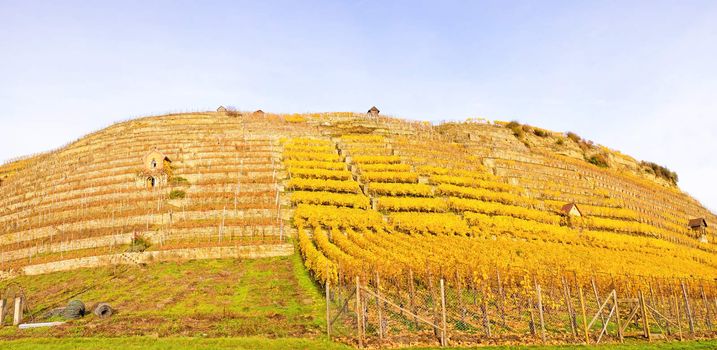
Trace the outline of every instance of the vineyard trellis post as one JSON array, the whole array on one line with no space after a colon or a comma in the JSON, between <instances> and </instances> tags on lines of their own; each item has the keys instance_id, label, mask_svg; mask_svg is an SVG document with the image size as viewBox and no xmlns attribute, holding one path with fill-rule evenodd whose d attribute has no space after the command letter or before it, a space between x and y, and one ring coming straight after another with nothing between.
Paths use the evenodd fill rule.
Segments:
<instances>
[{"instance_id":1,"label":"vineyard trellis post","mask_svg":"<svg viewBox=\"0 0 717 350\"><path fill-rule=\"evenodd\" d=\"M326 309L326 318L327 326L326 331L327 333L327 337L330 341L331 337L331 328L330 307L331 303L330 298L330 281L327 280L325 286Z\"/></svg>"},{"instance_id":2,"label":"vineyard trellis post","mask_svg":"<svg viewBox=\"0 0 717 350\"><path fill-rule=\"evenodd\" d=\"M447 334L446 310L444 281L441 277L440 283L441 305L441 320L442 324L441 339L441 345L445 347L448 345Z\"/></svg>"},{"instance_id":3,"label":"vineyard trellis post","mask_svg":"<svg viewBox=\"0 0 717 350\"><path fill-rule=\"evenodd\" d=\"M700 281L700 290L703 303L705 310L705 321L709 331L712 331L712 325L710 315L710 311L709 304L706 297L704 289L704 285L702 281Z\"/></svg>"},{"instance_id":4,"label":"vineyard trellis post","mask_svg":"<svg viewBox=\"0 0 717 350\"><path fill-rule=\"evenodd\" d=\"M22 322L23 314L23 296L19 296L15 298L14 303L13 325L18 325Z\"/></svg>"},{"instance_id":5,"label":"vineyard trellis post","mask_svg":"<svg viewBox=\"0 0 717 350\"><path fill-rule=\"evenodd\" d=\"M5 314L5 306L6 300L2 298L0 298L0 326L1 328L4 324Z\"/></svg>"},{"instance_id":6,"label":"vineyard trellis post","mask_svg":"<svg viewBox=\"0 0 717 350\"><path fill-rule=\"evenodd\" d=\"M483 321L486 335L489 339L492 336L489 317L488 312L488 305L486 289L484 281L481 281L481 291L482 305L481 307L483 315Z\"/></svg>"},{"instance_id":7,"label":"vineyard trellis post","mask_svg":"<svg viewBox=\"0 0 717 350\"><path fill-rule=\"evenodd\" d=\"M591 283L595 298L597 304L599 305L600 303L600 299L597 287L595 281L595 277L593 274L591 277ZM605 314L601 314L601 319L604 324L606 321L604 315Z\"/></svg>"},{"instance_id":8,"label":"vineyard trellis post","mask_svg":"<svg viewBox=\"0 0 717 350\"><path fill-rule=\"evenodd\" d=\"M577 331L576 316L573 309L572 300L568 284L565 276L562 276L561 279L563 289L563 293L566 304L566 308L569 315L570 321L570 325L573 336L577 338Z\"/></svg>"},{"instance_id":9,"label":"vineyard trellis post","mask_svg":"<svg viewBox=\"0 0 717 350\"><path fill-rule=\"evenodd\" d=\"M691 335L692 333L693 335L695 331L693 318L692 315L692 311L689 303L687 290L685 285L684 280L680 280L681 286L682 291L685 304L685 309L686 315L688 319L688 323Z\"/></svg>"},{"instance_id":10,"label":"vineyard trellis post","mask_svg":"<svg viewBox=\"0 0 717 350\"><path fill-rule=\"evenodd\" d=\"M378 272L377 270L375 275L376 285L376 298L375 298L377 306L378 318L378 326L379 338L382 343L384 336L383 330L383 326L382 305L380 298L380 277Z\"/></svg>"},{"instance_id":11,"label":"vineyard trellis post","mask_svg":"<svg viewBox=\"0 0 717 350\"><path fill-rule=\"evenodd\" d=\"M409 303L410 313L411 311L414 315L416 314L415 297L415 291L413 270L409 270ZM415 316L414 318L414 322L416 327L418 326L418 320Z\"/></svg>"},{"instance_id":12,"label":"vineyard trellis post","mask_svg":"<svg viewBox=\"0 0 717 350\"><path fill-rule=\"evenodd\" d=\"M588 345L589 343L589 334L587 325L586 312L584 296L582 286L579 286L579 299L581 308L582 316L582 320L585 339L585 344Z\"/></svg>"},{"instance_id":13,"label":"vineyard trellis post","mask_svg":"<svg viewBox=\"0 0 717 350\"><path fill-rule=\"evenodd\" d=\"M544 316L542 299L542 295L541 286L537 283L537 279L536 282L537 304L539 315L539 317L541 329L541 339L544 344L546 341L546 334Z\"/></svg>"},{"instance_id":14,"label":"vineyard trellis post","mask_svg":"<svg viewBox=\"0 0 717 350\"><path fill-rule=\"evenodd\" d=\"M356 299L356 306L357 328L357 336L358 340L359 348L363 348L363 339L362 324L363 326L362 316L363 312L362 311L360 291L360 280L358 275L355 279L356 287L355 285L356 291L355 289Z\"/></svg>"},{"instance_id":15,"label":"vineyard trellis post","mask_svg":"<svg viewBox=\"0 0 717 350\"><path fill-rule=\"evenodd\" d=\"M501 324L505 327L506 323L505 312L504 303L505 305L505 298L499 269L496 266L496 274L498 286L498 291L499 301L500 301L497 306L498 310L500 313L501 320Z\"/></svg>"},{"instance_id":16,"label":"vineyard trellis post","mask_svg":"<svg viewBox=\"0 0 717 350\"><path fill-rule=\"evenodd\" d=\"M644 337L651 341L652 339L649 327L649 322L647 313L647 309L644 297L642 290L639 290L638 293L639 306L641 310L642 321L643 325L643 333Z\"/></svg>"}]
</instances>

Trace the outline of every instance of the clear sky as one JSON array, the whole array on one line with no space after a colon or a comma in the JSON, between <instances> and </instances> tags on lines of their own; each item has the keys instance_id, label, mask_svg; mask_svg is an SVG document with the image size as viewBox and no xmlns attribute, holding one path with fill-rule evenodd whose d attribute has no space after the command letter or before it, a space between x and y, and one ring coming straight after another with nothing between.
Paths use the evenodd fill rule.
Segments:
<instances>
[{"instance_id":1,"label":"clear sky","mask_svg":"<svg viewBox=\"0 0 717 350\"><path fill-rule=\"evenodd\" d=\"M0 160L55 148L114 122L136 116L176 111L212 109L223 103L247 110L259 108L270 112L363 111L375 104L385 113L406 118L436 121L472 117L519 121L559 131L570 131L640 159L654 161L678 172L681 186L713 210L717 208L717 1L533 1L232 1L0 1Z\"/></svg>"}]
</instances>

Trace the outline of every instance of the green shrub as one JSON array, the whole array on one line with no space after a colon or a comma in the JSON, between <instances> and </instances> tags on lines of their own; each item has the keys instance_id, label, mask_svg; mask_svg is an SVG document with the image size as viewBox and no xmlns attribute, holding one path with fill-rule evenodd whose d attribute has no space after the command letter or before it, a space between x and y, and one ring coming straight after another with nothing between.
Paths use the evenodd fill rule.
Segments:
<instances>
[{"instance_id":1,"label":"green shrub","mask_svg":"<svg viewBox=\"0 0 717 350\"><path fill-rule=\"evenodd\" d=\"M127 252L142 252L149 248L151 245L149 241L141 235L137 234L133 237L133 238L130 245L127 250Z\"/></svg>"},{"instance_id":2,"label":"green shrub","mask_svg":"<svg viewBox=\"0 0 717 350\"><path fill-rule=\"evenodd\" d=\"M607 157L605 154L597 154L592 156L587 159L588 162L595 165L599 167L605 168L609 167Z\"/></svg>"},{"instance_id":3,"label":"green shrub","mask_svg":"<svg viewBox=\"0 0 717 350\"><path fill-rule=\"evenodd\" d=\"M563 138L559 138L556 142L556 145L562 146L565 143Z\"/></svg>"},{"instance_id":4,"label":"green shrub","mask_svg":"<svg viewBox=\"0 0 717 350\"><path fill-rule=\"evenodd\" d=\"M175 189L170 192L169 197L171 199L184 199L186 195L186 192L182 190Z\"/></svg>"},{"instance_id":5,"label":"green shrub","mask_svg":"<svg viewBox=\"0 0 717 350\"><path fill-rule=\"evenodd\" d=\"M519 123L516 121L511 121L510 123L506 124L506 128L510 129L513 133L515 137L519 139L523 139L525 135L524 127Z\"/></svg>"},{"instance_id":6,"label":"green shrub","mask_svg":"<svg viewBox=\"0 0 717 350\"><path fill-rule=\"evenodd\" d=\"M171 183L175 185L182 185L187 184L189 183L187 179L179 176L177 176L171 178Z\"/></svg>"},{"instance_id":7,"label":"green shrub","mask_svg":"<svg viewBox=\"0 0 717 350\"><path fill-rule=\"evenodd\" d=\"M676 172L672 171L666 167L659 165L655 163L651 162L641 161L641 166L645 167L648 173L654 174L656 176L664 179L669 181L673 184L677 184L679 178Z\"/></svg>"},{"instance_id":8,"label":"green shrub","mask_svg":"<svg viewBox=\"0 0 717 350\"><path fill-rule=\"evenodd\" d=\"M533 129L533 134L539 137L540 137L544 138L548 136L548 132L544 130L535 128L537 129Z\"/></svg>"},{"instance_id":9,"label":"green shrub","mask_svg":"<svg viewBox=\"0 0 717 350\"><path fill-rule=\"evenodd\" d=\"M567 137L576 143L578 143L578 144L582 141L581 137L576 134L577 133L572 132L568 132L567 135Z\"/></svg>"}]
</instances>

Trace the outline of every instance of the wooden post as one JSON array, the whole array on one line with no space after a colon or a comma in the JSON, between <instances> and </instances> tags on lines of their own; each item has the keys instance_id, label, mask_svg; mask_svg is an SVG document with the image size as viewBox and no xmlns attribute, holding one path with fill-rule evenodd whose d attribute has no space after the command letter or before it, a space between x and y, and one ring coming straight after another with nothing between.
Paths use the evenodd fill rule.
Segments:
<instances>
[{"instance_id":1,"label":"wooden post","mask_svg":"<svg viewBox=\"0 0 717 350\"><path fill-rule=\"evenodd\" d=\"M568 284L566 278L562 275L561 281L563 286L563 290L564 298L566 302L566 306L568 313L570 321L571 330L574 336L577 337L577 327L575 318L575 314L573 310L572 302Z\"/></svg>"},{"instance_id":2,"label":"wooden post","mask_svg":"<svg viewBox=\"0 0 717 350\"><path fill-rule=\"evenodd\" d=\"M19 296L15 298L14 303L14 310L13 325L18 325L22 322L23 314L23 302L22 297Z\"/></svg>"},{"instance_id":3,"label":"wooden post","mask_svg":"<svg viewBox=\"0 0 717 350\"><path fill-rule=\"evenodd\" d=\"M712 331L712 325L710 315L710 311L709 304L706 297L704 289L704 285L701 283L700 287L701 291L701 295L703 302L703 303L705 310L705 321L707 326L710 331Z\"/></svg>"},{"instance_id":4,"label":"wooden post","mask_svg":"<svg viewBox=\"0 0 717 350\"><path fill-rule=\"evenodd\" d=\"M592 289L593 289L596 302L597 305L600 305L601 303L597 287L595 281L594 275L592 276L591 277L591 281ZM606 322L605 316L602 312L600 315L603 323L604 325Z\"/></svg>"},{"instance_id":5,"label":"wooden post","mask_svg":"<svg viewBox=\"0 0 717 350\"><path fill-rule=\"evenodd\" d=\"M503 290L502 283L499 270L496 268L497 281L498 285L498 293L500 302L498 306L499 311L500 313L502 325L505 326L506 324L505 315L505 311L504 307L505 301Z\"/></svg>"},{"instance_id":6,"label":"wooden post","mask_svg":"<svg viewBox=\"0 0 717 350\"><path fill-rule=\"evenodd\" d=\"M378 318L378 326L379 338L382 342L383 338L383 326L382 307L382 303L380 299L380 277L378 271L376 271L376 298L375 298L377 306Z\"/></svg>"},{"instance_id":7,"label":"wooden post","mask_svg":"<svg viewBox=\"0 0 717 350\"><path fill-rule=\"evenodd\" d=\"M327 326L326 330L327 334L327 337L330 341L331 337L331 328L330 307L330 283L327 279L325 286L326 309L326 318Z\"/></svg>"},{"instance_id":8,"label":"wooden post","mask_svg":"<svg viewBox=\"0 0 717 350\"><path fill-rule=\"evenodd\" d=\"M683 336L681 324L681 313L679 303L679 298L676 297L673 292L673 297L675 302L674 302L676 310L677 321L679 336L680 340L683 340Z\"/></svg>"},{"instance_id":9,"label":"wooden post","mask_svg":"<svg viewBox=\"0 0 717 350\"><path fill-rule=\"evenodd\" d=\"M357 336L358 340L359 348L363 348L362 326L363 324L362 319L363 309L362 311L360 292L360 283L359 278L357 275L355 279L356 287L356 303L357 325Z\"/></svg>"},{"instance_id":10,"label":"wooden post","mask_svg":"<svg viewBox=\"0 0 717 350\"><path fill-rule=\"evenodd\" d=\"M447 332L446 319L446 308L445 295L444 280L442 277L440 281L441 304L441 312L442 324L441 341L443 347L448 346Z\"/></svg>"},{"instance_id":11,"label":"wooden post","mask_svg":"<svg viewBox=\"0 0 717 350\"><path fill-rule=\"evenodd\" d=\"M1 328L4 324L5 314L5 306L6 300L4 299L0 299L0 326Z\"/></svg>"},{"instance_id":12,"label":"wooden post","mask_svg":"<svg viewBox=\"0 0 717 350\"><path fill-rule=\"evenodd\" d=\"M586 312L584 297L582 286L579 286L579 299L581 307L582 317L583 327L585 339L585 344L588 345L589 343L589 332L587 327Z\"/></svg>"},{"instance_id":13,"label":"wooden post","mask_svg":"<svg viewBox=\"0 0 717 350\"><path fill-rule=\"evenodd\" d=\"M615 289L613 289L612 293L613 297L616 320L617 329L618 335L620 342L623 342L624 340L620 318L620 317L617 294ZM608 316L608 320L609 322L609 318Z\"/></svg>"},{"instance_id":14,"label":"wooden post","mask_svg":"<svg viewBox=\"0 0 717 350\"><path fill-rule=\"evenodd\" d=\"M409 303L410 311L415 315L417 315L417 310L416 312L414 297L415 299L415 291L413 271L409 269L409 299L410 297ZM414 322L416 327L419 325L418 320L415 316L414 318Z\"/></svg>"},{"instance_id":15,"label":"wooden post","mask_svg":"<svg viewBox=\"0 0 717 350\"><path fill-rule=\"evenodd\" d=\"M481 286L482 294L482 306L481 306L483 313L484 319L483 321L486 332L487 337L491 338L492 334L490 324L490 320L489 318L488 311L487 294L485 288L484 282L482 282L482 288Z\"/></svg>"},{"instance_id":16,"label":"wooden post","mask_svg":"<svg viewBox=\"0 0 717 350\"><path fill-rule=\"evenodd\" d=\"M642 292L642 290L638 290L638 298L639 304L641 311L643 327L643 331L644 337L646 337L650 342L651 340L651 334L649 328L649 324L646 305L645 304L644 296Z\"/></svg>"},{"instance_id":17,"label":"wooden post","mask_svg":"<svg viewBox=\"0 0 717 350\"><path fill-rule=\"evenodd\" d=\"M681 286L683 294L683 296L685 304L685 311L688 319L688 323L691 335L692 334L694 333L694 322L692 317L692 313L689 302L688 297L687 291L685 286L684 281L681 280Z\"/></svg>"},{"instance_id":18,"label":"wooden post","mask_svg":"<svg viewBox=\"0 0 717 350\"><path fill-rule=\"evenodd\" d=\"M543 343L545 343L546 339L546 333L544 319L543 307L542 300L542 294L540 285L536 282L537 302L538 309L539 313L539 317L541 328L541 338Z\"/></svg>"}]
</instances>

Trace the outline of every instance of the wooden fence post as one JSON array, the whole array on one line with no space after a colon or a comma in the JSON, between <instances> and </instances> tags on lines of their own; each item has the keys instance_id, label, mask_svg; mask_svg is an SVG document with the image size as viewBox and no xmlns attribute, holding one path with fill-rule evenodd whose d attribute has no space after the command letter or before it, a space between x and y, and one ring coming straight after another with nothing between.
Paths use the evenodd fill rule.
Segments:
<instances>
[{"instance_id":1,"label":"wooden fence post","mask_svg":"<svg viewBox=\"0 0 717 350\"><path fill-rule=\"evenodd\" d=\"M649 340L647 341L651 341L651 335L649 327L649 322L647 313L647 309L645 303L644 296L642 292L642 290L638 290L638 297L639 305L641 310L644 336Z\"/></svg>"},{"instance_id":2,"label":"wooden fence post","mask_svg":"<svg viewBox=\"0 0 717 350\"><path fill-rule=\"evenodd\" d=\"M4 324L5 314L5 306L6 300L4 299L0 299L0 326L1 328Z\"/></svg>"},{"instance_id":3,"label":"wooden fence post","mask_svg":"<svg viewBox=\"0 0 717 350\"><path fill-rule=\"evenodd\" d=\"M487 295L485 287L484 282L481 282L482 300L483 322L487 337L491 338L492 334L490 324L490 318L489 320L488 310Z\"/></svg>"},{"instance_id":4,"label":"wooden fence post","mask_svg":"<svg viewBox=\"0 0 717 350\"><path fill-rule=\"evenodd\" d=\"M681 286L683 294L683 296L685 304L685 310L688 320L689 327L691 335L692 334L694 334L694 322L692 317L692 313L689 302L688 297L687 291L683 280L681 280Z\"/></svg>"},{"instance_id":5,"label":"wooden fence post","mask_svg":"<svg viewBox=\"0 0 717 350\"><path fill-rule=\"evenodd\" d=\"M415 305L415 291L413 271L409 269L409 299L410 297L409 304L411 313L412 313L417 316L417 311ZM419 323L417 318L414 315L414 322L416 327L418 327Z\"/></svg>"},{"instance_id":6,"label":"wooden fence post","mask_svg":"<svg viewBox=\"0 0 717 350\"><path fill-rule=\"evenodd\" d=\"M569 285L565 276L562 276L561 281L563 286L563 290L564 298L566 302L566 306L568 313L570 321L571 330L573 334L573 336L577 338L578 333L577 332L577 325L575 311L574 313L572 302L572 297L570 291Z\"/></svg>"},{"instance_id":7,"label":"wooden fence post","mask_svg":"<svg viewBox=\"0 0 717 350\"><path fill-rule=\"evenodd\" d=\"M710 316L710 312L709 303L708 303L704 289L704 286L701 282L700 286L702 299L705 310L705 321L707 326L710 331L712 331L712 325Z\"/></svg>"},{"instance_id":8,"label":"wooden fence post","mask_svg":"<svg viewBox=\"0 0 717 350\"><path fill-rule=\"evenodd\" d=\"M377 306L378 316L378 324L379 338L382 342L383 338L383 326L382 307L382 303L380 299L380 277L378 271L377 271L375 276L376 280L376 298L375 298Z\"/></svg>"},{"instance_id":9,"label":"wooden fence post","mask_svg":"<svg viewBox=\"0 0 717 350\"><path fill-rule=\"evenodd\" d=\"M325 286L326 309L326 316L327 326L326 330L328 339L330 340L331 338L331 328L330 307L330 283L327 279Z\"/></svg>"},{"instance_id":10,"label":"wooden fence post","mask_svg":"<svg viewBox=\"0 0 717 350\"><path fill-rule=\"evenodd\" d=\"M498 293L500 302L498 306L499 311L500 313L502 325L504 326L506 325L505 312L505 298L502 285L502 281L500 276L500 272L498 268L496 266L496 272L498 287Z\"/></svg>"},{"instance_id":11,"label":"wooden fence post","mask_svg":"<svg viewBox=\"0 0 717 350\"><path fill-rule=\"evenodd\" d=\"M541 328L541 338L543 343L547 342L546 341L546 333L544 319L541 288L539 284L536 281L537 300L537 304L539 313L539 317Z\"/></svg>"},{"instance_id":12,"label":"wooden fence post","mask_svg":"<svg viewBox=\"0 0 717 350\"><path fill-rule=\"evenodd\" d=\"M620 317L618 301L617 294L615 289L613 289L612 293L613 297L616 320L617 329L618 335L620 342L624 342L624 337L621 324ZM609 322L609 318L608 316L608 320Z\"/></svg>"},{"instance_id":13,"label":"wooden fence post","mask_svg":"<svg viewBox=\"0 0 717 350\"><path fill-rule=\"evenodd\" d=\"M19 296L15 298L14 303L14 310L13 325L18 325L22 322L23 314L23 300L21 296Z\"/></svg>"},{"instance_id":14,"label":"wooden fence post","mask_svg":"<svg viewBox=\"0 0 717 350\"><path fill-rule=\"evenodd\" d=\"M682 342L683 338L683 335L681 323L681 314L679 302L679 298L677 298L674 294L674 290L673 292L673 296L675 303L676 312L679 337Z\"/></svg>"},{"instance_id":15,"label":"wooden fence post","mask_svg":"<svg viewBox=\"0 0 717 350\"><path fill-rule=\"evenodd\" d=\"M591 277L591 283L597 305L600 305L601 303L597 287L595 281L594 275L592 276ZM604 325L607 322L603 313L601 313L601 319Z\"/></svg>"},{"instance_id":16,"label":"wooden fence post","mask_svg":"<svg viewBox=\"0 0 717 350\"><path fill-rule=\"evenodd\" d=\"M445 295L444 280L442 277L440 281L441 304L441 312L442 324L441 341L443 347L448 346L447 332L446 319L446 308Z\"/></svg>"},{"instance_id":17,"label":"wooden fence post","mask_svg":"<svg viewBox=\"0 0 717 350\"><path fill-rule=\"evenodd\" d=\"M362 316L363 312L361 304L360 289L360 285L359 276L356 276L355 280L356 286L356 300L357 334L359 348L363 348L362 325L363 327Z\"/></svg>"},{"instance_id":18,"label":"wooden fence post","mask_svg":"<svg viewBox=\"0 0 717 350\"><path fill-rule=\"evenodd\" d=\"M587 327L586 312L584 297L582 286L579 286L579 299L581 307L583 325L585 340L586 345L589 344L589 332Z\"/></svg>"}]
</instances>

